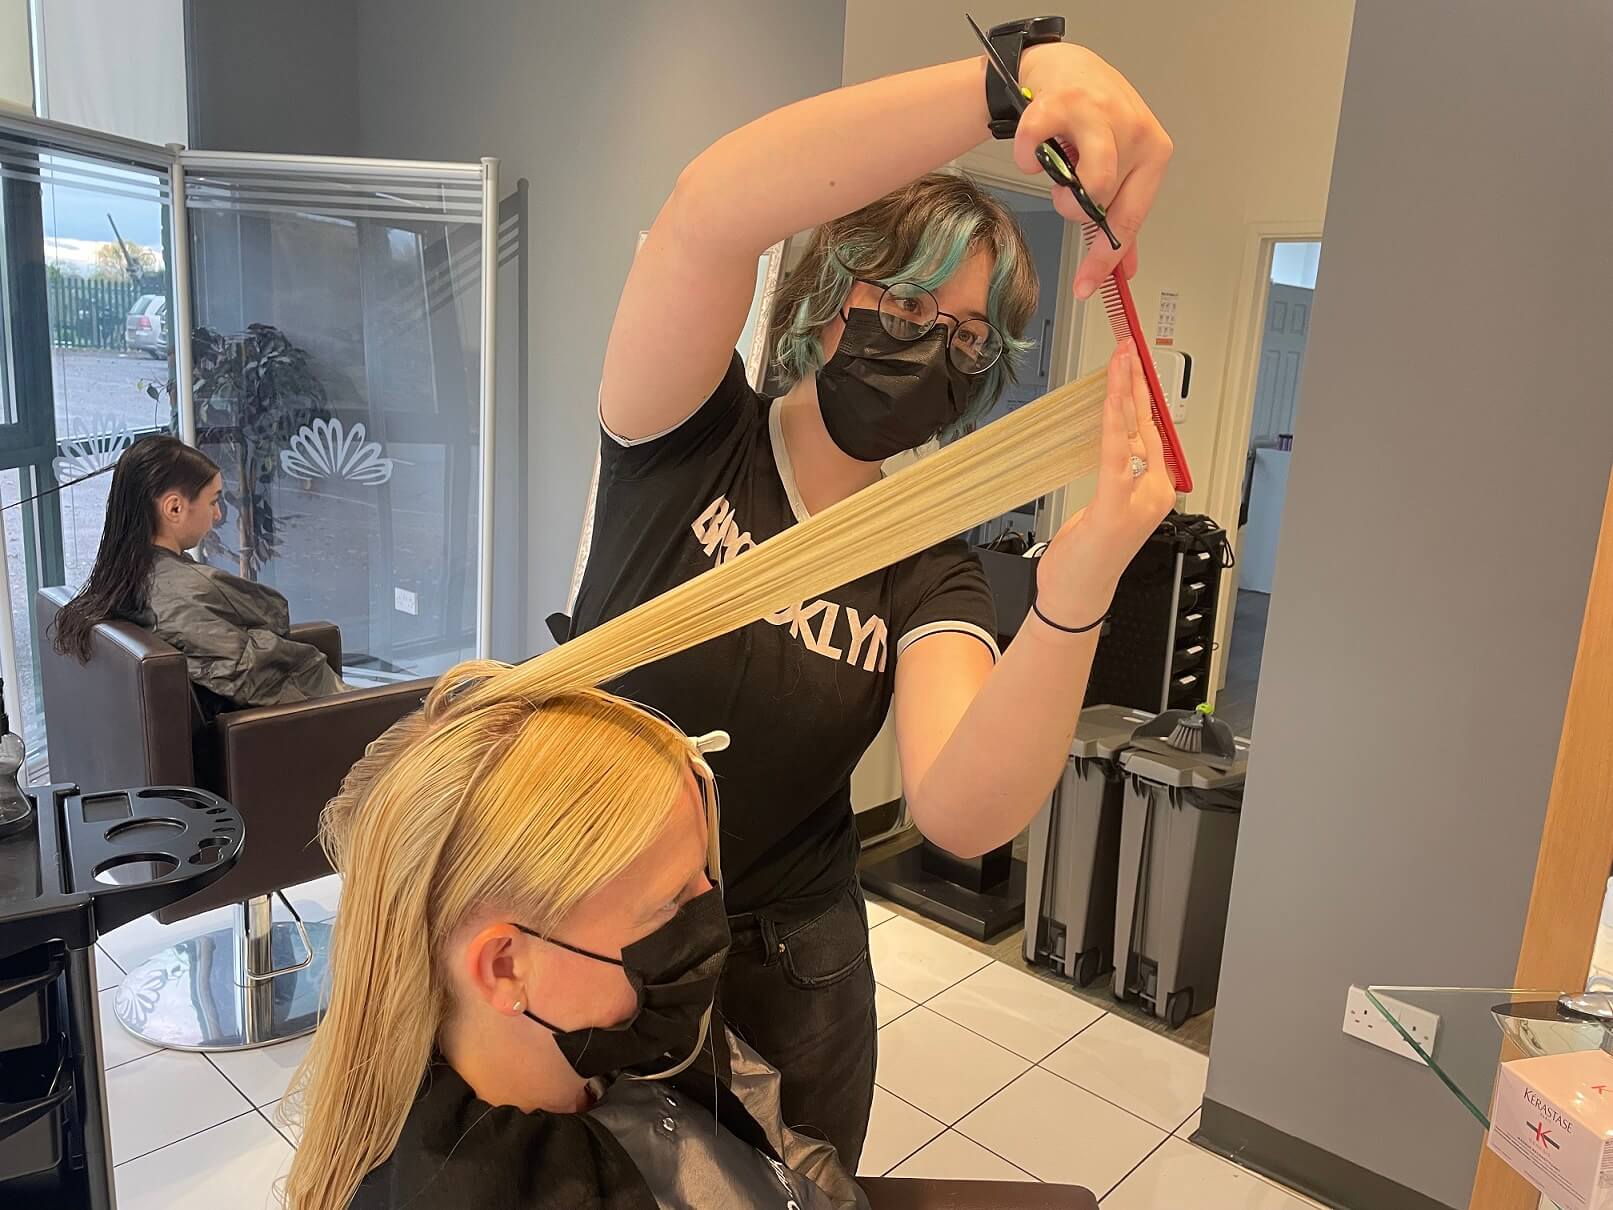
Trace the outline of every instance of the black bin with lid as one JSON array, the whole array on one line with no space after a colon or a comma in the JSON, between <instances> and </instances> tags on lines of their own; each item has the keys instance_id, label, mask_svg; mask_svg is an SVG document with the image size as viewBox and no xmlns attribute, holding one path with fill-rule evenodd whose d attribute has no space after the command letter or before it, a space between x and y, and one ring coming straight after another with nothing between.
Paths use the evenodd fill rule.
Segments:
<instances>
[{"instance_id":1,"label":"black bin with lid","mask_svg":"<svg viewBox=\"0 0 1613 1210\"><path fill-rule=\"evenodd\" d=\"M1167 711L1138 729L1119 759L1125 784L1116 906L1114 993L1120 999L1138 999L1174 1028L1215 1006L1249 747L1206 709Z\"/></svg>"},{"instance_id":2,"label":"black bin with lid","mask_svg":"<svg viewBox=\"0 0 1613 1210\"><path fill-rule=\"evenodd\" d=\"M1028 848L1024 951L1027 962L1059 971L1084 988L1113 966L1114 917L1124 785L1117 758L1137 727L1153 717L1148 713L1125 707L1101 705L1087 708L1080 716L1065 772L1046 805L1031 825Z\"/></svg>"}]
</instances>

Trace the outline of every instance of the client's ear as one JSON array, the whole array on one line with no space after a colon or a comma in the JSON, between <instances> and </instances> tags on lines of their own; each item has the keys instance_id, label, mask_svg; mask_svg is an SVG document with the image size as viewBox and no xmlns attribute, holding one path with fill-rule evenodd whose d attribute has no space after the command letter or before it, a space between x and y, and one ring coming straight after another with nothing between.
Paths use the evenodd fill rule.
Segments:
<instances>
[{"instance_id":1,"label":"client's ear","mask_svg":"<svg viewBox=\"0 0 1613 1210\"><path fill-rule=\"evenodd\" d=\"M525 986L534 980L534 972L525 969L521 933L512 924L489 925L475 934L462 950L459 975L464 985L461 990L465 995L501 1014L518 1014L525 1005Z\"/></svg>"}]
</instances>

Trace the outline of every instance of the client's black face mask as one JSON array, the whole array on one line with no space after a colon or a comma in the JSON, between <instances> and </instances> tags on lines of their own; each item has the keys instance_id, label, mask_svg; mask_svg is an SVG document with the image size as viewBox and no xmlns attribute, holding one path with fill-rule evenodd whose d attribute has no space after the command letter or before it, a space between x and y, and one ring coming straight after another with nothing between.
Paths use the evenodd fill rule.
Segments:
<instances>
[{"instance_id":1,"label":"client's black face mask","mask_svg":"<svg viewBox=\"0 0 1613 1210\"><path fill-rule=\"evenodd\" d=\"M731 940L721 890L715 887L686 902L671 920L645 937L623 948L621 959L604 956L547 937L543 940L580 955L622 967L638 996L638 1008L628 1020L618 1026L560 1030L528 1010L523 1014L552 1032L563 1056L584 1079L647 1066L665 1067L650 1078L677 1074L699 1051L705 1042L719 977Z\"/></svg>"},{"instance_id":2,"label":"client's black face mask","mask_svg":"<svg viewBox=\"0 0 1613 1210\"><path fill-rule=\"evenodd\" d=\"M816 376L821 415L830 437L843 452L861 461L878 462L928 442L963 414L971 387L969 379L952 368L948 354L946 329L940 324L917 340L903 341L887 333L877 311L851 309L836 353Z\"/></svg>"}]
</instances>

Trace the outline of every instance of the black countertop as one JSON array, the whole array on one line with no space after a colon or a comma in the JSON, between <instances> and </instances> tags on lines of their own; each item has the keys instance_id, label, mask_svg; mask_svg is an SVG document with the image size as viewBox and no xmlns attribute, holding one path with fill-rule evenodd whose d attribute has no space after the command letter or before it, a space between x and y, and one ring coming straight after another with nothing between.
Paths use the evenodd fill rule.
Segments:
<instances>
[{"instance_id":1,"label":"black countertop","mask_svg":"<svg viewBox=\"0 0 1613 1210\"><path fill-rule=\"evenodd\" d=\"M73 949L87 948L102 934L192 894L221 877L237 859L245 836L240 815L223 800L199 790L175 787L149 787L85 795L69 784L26 790L36 809L28 828L0 839L0 958L54 939Z\"/></svg>"}]
</instances>

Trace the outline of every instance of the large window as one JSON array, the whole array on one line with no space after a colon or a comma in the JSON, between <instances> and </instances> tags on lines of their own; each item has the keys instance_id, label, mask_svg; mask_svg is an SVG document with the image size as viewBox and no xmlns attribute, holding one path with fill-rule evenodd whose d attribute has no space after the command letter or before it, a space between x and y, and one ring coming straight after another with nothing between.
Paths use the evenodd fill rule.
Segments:
<instances>
[{"instance_id":1,"label":"large window","mask_svg":"<svg viewBox=\"0 0 1613 1210\"><path fill-rule=\"evenodd\" d=\"M101 473L141 434L167 430L196 443L222 467L227 516L197 553L223 570L271 584L288 597L294 621L333 621L341 627L347 680L357 684L435 673L486 648L489 520L484 513L491 394L483 267L494 251L481 223L497 177L491 164L436 165L186 153L0 114L0 487L10 608L0 611L8 706L35 754L46 740L33 603L41 586L79 587L94 566L112 477ZM188 390L177 381L188 353Z\"/></svg>"},{"instance_id":2,"label":"large window","mask_svg":"<svg viewBox=\"0 0 1613 1210\"><path fill-rule=\"evenodd\" d=\"M149 398L147 385L166 386L171 373L168 173L161 159L115 140L52 140L25 122L0 124L0 302L4 356L0 360L0 498L4 520L12 627L17 655L11 699L33 747L44 739L31 619L34 594L43 585L80 583L93 565L104 519L109 477L104 474L58 491L49 490L109 464L135 435L168 425L168 409Z\"/></svg>"}]
</instances>

